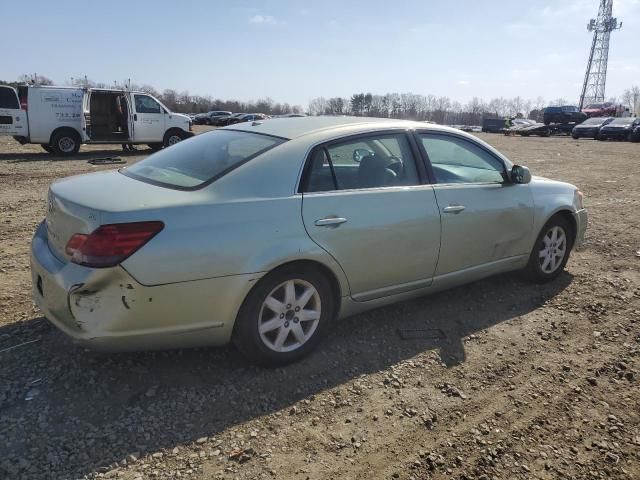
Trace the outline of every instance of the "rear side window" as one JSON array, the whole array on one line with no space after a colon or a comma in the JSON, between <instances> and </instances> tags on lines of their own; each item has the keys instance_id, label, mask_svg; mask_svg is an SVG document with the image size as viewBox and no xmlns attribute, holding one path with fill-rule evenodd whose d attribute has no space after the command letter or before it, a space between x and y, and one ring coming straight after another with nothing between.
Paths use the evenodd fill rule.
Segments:
<instances>
[{"instance_id":1,"label":"rear side window","mask_svg":"<svg viewBox=\"0 0 640 480\"><path fill-rule=\"evenodd\" d=\"M284 139L253 133L234 131L219 130L200 135L161 151L125 169L119 171L125 175L149 183L170 188L186 190L193 190L210 183L233 169L284 142Z\"/></svg>"},{"instance_id":2,"label":"rear side window","mask_svg":"<svg viewBox=\"0 0 640 480\"><path fill-rule=\"evenodd\" d=\"M19 104L17 96L15 92L12 88L8 87L4 87L0 86L0 108L11 109L20 109Z\"/></svg>"},{"instance_id":3,"label":"rear side window","mask_svg":"<svg viewBox=\"0 0 640 480\"><path fill-rule=\"evenodd\" d=\"M308 165L305 192L314 192L420 185L420 181L415 160L405 134L382 134L357 138L315 149Z\"/></svg>"}]
</instances>

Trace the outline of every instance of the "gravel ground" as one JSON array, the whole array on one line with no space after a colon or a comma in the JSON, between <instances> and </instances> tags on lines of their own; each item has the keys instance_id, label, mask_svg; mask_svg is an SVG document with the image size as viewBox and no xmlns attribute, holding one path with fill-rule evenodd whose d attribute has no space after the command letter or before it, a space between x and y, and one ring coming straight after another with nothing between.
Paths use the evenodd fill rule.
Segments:
<instances>
[{"instance_id":1,"label":"gravel ground","mask_svg":"<svg viewBox=\"0 0 640 480\"><path fill-rule=\"evenodd\" d=\"M253 368L232 348L103 355L76 347L43 319L31 302L28 252L31 235L44 214L47 186L56 178L115 166L92 167L85 160L122 152L87 146L76 159L59 161L36 146L23 146L0 136L0 478L236 479L301 479L440 478L473 479L640 478L640 145L614 142L576 141L566 138L519 138L479 135L518 163L528 165L533 173L571 182L583 189L591 220L585 249L573 253L566 272L554 283L542 286L525 283L516 275L502 275L446 292L384 308L340 322L315 354L296 365L272 370ZM122 156L129 164L145 157L148 149ZM417 330L409 338L404 330Z\"/></svg>"}]
</instances>

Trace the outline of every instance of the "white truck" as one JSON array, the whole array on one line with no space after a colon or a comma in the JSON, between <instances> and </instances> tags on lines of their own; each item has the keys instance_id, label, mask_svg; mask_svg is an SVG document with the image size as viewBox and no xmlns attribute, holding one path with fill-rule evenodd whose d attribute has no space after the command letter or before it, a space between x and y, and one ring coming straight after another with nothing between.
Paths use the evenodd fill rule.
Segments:
<instances>
[{"instance_id":1,"label":"white truck","mask_svg":"<svg viewBox=\"0 0 640 480\"><path fill-rule=\"evenodd\" d=\"M146 144L153 149L167 147L193 135L191 129L192 123L188 116L172 112L153 96L143 92L115 89L39 86L26 85L15 88L0 84L0 135L11 136L21 144L39 144L48 152L63 156L71 156L78 152L80 144Z\"/></svg>"}]
</instances>

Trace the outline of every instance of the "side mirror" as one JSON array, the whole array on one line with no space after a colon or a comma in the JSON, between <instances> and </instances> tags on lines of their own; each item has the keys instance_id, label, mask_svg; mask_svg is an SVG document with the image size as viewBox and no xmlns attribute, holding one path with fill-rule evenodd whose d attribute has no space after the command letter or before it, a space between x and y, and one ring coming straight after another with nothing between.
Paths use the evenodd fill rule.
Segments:
<instances>
[{"instance_id":1,"label":"side mirror","mask_svg":"<svg viewBox=\"0 0 640 480\"><path fill-rule=\"evenodd\" d=\"M531 182L532 177L530 171L527 167L518 165L514 165L510 172L510 178L512 183L517 184L527 184Z\"/></svg>"},{"instance_id":2,"label":"side mirror","mask_svg":"<svg viewBox=\"0 0 640 480\"><path fill-rule=\"evenodd\" d=\"M353 161L356 163L360 163L363 158L367 156L372 156L376 154L368 149L364 149L360 148L361 149L355 149L353 152Z\"/></svg>"}]
</instances>

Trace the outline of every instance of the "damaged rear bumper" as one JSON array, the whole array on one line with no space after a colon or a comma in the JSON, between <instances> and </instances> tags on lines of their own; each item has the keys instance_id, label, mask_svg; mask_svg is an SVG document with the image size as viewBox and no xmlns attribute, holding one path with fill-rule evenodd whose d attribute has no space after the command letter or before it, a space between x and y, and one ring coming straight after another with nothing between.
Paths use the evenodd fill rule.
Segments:
<instances>
[{"instance_id":1,"label":"damaged rear bumper","mask_svg":"<svg viewBox=\"0 0 640 480\"><path fill-rule=\"evenodd\" d=\"M93 348L108 350L134 350L224 345L229 342L237 312L246 294L260 276L259 274L233 276L153 286L146 286L139 283L122 267L99 269L88 268L58 259L50 250L47 241L46 226L43 222L37 229L31 244L31 268L34 301L49 321L79 344Z\"/></svg>"}]
</instances>

